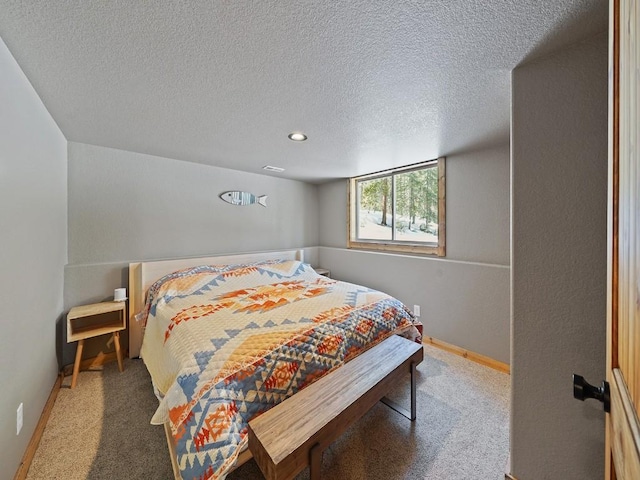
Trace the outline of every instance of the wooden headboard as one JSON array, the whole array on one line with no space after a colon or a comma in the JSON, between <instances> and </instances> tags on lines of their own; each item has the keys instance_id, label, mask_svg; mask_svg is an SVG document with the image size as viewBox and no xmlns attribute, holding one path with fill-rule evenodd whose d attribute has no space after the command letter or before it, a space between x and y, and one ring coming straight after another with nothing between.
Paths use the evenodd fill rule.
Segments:
<instances>
[{"instance_id":1,"label":"wooden headboard","mask_svg":"<svg viewBox=\"0 0 640 480\"><path fill-rule=\"evenodd\" d=\"M206 257L196 257L158 261L129 263L129 358L139 357L143 334L143 327L135 318L136 314L142 311L145 303L147 290L157 280L165 275L181 269L203 265L220 265L253 262L267 260L295 260L304 261L304 250L295 250L262 252Z\"/></svg>"}]
</instances>

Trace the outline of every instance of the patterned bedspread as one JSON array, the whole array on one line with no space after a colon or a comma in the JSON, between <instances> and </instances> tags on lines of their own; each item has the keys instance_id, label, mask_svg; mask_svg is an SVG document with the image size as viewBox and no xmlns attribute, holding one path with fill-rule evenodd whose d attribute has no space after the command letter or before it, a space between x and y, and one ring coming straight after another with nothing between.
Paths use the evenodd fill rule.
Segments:
<instances>
[{"instance_id":1,"label":"patterned bedspread","mask_svg":"<svg viewBox=\"0 0 640 480\"><path fill-rule=\"evenodd\" d=\"M360 286L332 280L317 274L309 266L297 261L270 261L246 265L202 266L173 273L156 282L150 289L146 307L146 325L141 354L162 399L151 423L169 422L176 447L178 464L184 480L223 479L233 466L240 451L246 447L248 421L393 333L403 333L411 338L417 336L411 313L397 300L383 293Z\"/></svg>"}]
</instances>

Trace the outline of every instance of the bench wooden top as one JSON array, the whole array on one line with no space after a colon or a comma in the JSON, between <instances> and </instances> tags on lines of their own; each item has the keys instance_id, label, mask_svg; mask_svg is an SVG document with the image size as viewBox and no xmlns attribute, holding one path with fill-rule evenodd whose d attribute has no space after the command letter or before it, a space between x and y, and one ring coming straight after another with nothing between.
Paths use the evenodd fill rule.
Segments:
<instances>
[{"instance_id":1,"label":"bench wooden top","mask_svg":"<svg viewBox=\"0 0 640 480\"><path fill-rule=\"evenodd\" d=\"M249 447L266 477L270 479L284 479L291 478L309 464L309 449L318 443L323 450L331 443L352 423L363 415L386 394L393 384L408 371L411 362L420 363L423 358L423 346L393 334L386 339L336 370L318 380L275 407L249 422Z\"/></svg>"}]
</instances>

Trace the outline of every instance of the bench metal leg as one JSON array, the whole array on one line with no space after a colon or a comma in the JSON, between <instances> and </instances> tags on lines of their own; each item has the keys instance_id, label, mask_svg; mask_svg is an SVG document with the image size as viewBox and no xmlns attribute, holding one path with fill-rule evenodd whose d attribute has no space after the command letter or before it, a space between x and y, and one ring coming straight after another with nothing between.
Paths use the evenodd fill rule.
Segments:
<instances>
[{"instance_id":1,"label":"bench metal leg","mask_svg":"<svg viewBox=\"0 0 640 480\"><path fill-rule=\"evenodd\" d=\"M386 396L381 399L381 402L388 406L395 411L401 414L412 421L415 421L417 415L416 414L416 368L417 364L413 361L410 366L411 387L411 402L410 411L401 406L395 402L387 398Z\"/></svg>"},{"instance_id":2,"label":"bench metal leg","mask_svg":"<svg viewBox=\"0 0 640 480\"><path fill-rule=\"evenodd\" d=\"M321 480L321 469L323 452L319 444L315 444L309 451L310 457L310 480Z\"/></svg>"}]
</instances>

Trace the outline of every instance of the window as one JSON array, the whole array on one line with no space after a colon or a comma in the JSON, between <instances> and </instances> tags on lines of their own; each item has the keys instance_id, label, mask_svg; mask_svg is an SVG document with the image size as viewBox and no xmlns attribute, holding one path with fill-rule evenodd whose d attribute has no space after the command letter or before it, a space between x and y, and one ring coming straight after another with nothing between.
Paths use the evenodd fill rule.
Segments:
<instances>
[{"instance_id":1,"label":"window","mask_svg":"<svg viewBox=\"0 0 640 480\"><path fill-rule=\"evenodd\" d=\"M349 196L350 200L349 215L349 248L353 248L429 254L445 256L445 158L440 159L350 179Z\"/></svg>"}]
</instances>

